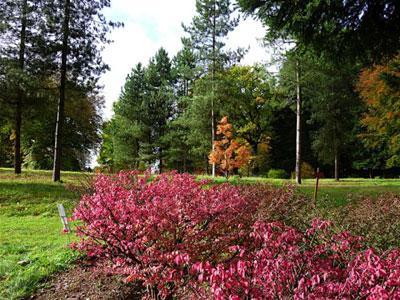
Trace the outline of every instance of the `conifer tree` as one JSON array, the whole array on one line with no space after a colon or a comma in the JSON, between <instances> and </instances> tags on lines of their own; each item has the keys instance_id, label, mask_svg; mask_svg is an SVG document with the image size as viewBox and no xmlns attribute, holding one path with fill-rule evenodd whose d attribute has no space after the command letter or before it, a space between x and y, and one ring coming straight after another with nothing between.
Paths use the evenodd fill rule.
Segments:
<instances>
[{"instance_id":1,"label":"conifer tree","mask_svg":"<svg viewBox=\"0 0 400 300\"><path fill-rule=\"evenodd\" d=\"M32 89L32 84L35 80L30 76L37 67L37 63L38 59L37 55L38 50L36 45L41 33L41 26L43 23L40 10L43 3L38 0L34 1L30 0L21 0L17 1L0 1L1 18L0 29L0 38L2 45L0 52L0 59L3 84L2 92L0 96L0 102L10 107L9 118L13 128L14 154L14 170L16 174L21 173L21 166L22 162L21 151L21 135L22 117L28 96L28 90ZM30 61L27 62L27 56Z\"/></svg>"},{"instance_id":2,"label":"conifer tree","mask_svg":"<svg viewBox=\"0 0 400 300\"><path fill-rule=\"evenodd\" d=\"M113 138L112 140L113 146L106 146L105 152L107 148L113 149L112 158L113 163L116 168L134 168L138 170L140 163L139 153L143 151L143 141L149 138L150 133L149 131L147 114L146 93L147 84L145 78L146 68L140 63L138 63L127 78L121 94L118 100L114 105L114 111L115 115L112 121L107 126L106 135L109 130ZM108 154L103 153L103 157Z\"/></svg>"},{"instance_id":3,"label":"conifer tree","mask_svg":"<svg viewBox=\"0 0 400 300\"><path fill-rule=\"evenodd\" d=\"M149 141L146 145L147 149L146 153L149 162L157 164L160 173L163 171L166 145L163 140L163 136L167 133L167 122L172 117L173 113L174 94L173 89L174 78L173 78L171 61L165 49L160 48L150 62L146 72L147 90L146 108L148 109L146 114L147 118L146 122L149 129Z\"/></svg>"},{"instance_id":4,"label":"conifer tree","mask_svg":"<svg viewBox=\"0 0 400 300\"><path fill-rule=\"evenodd\" d=\"M167 143L164 137L168 134L168 121L174 116L176 109L175 102L174 86L175 80L170 59L165 49L161 48L157 52L150 60L148 65L145 69L141 64L138 64L127 78L123 91L118 101L114 106L115 115L109 126L111 126L110 130L113 137L113 146L108 146L103 150L109 149L113 149L113 162L117 168L128 168L157 167L162 173L165 163ZM103 153L102 160L107 160L104 156L107 153Z\"/></svg>"},{"instance_id":5,"label":"conifer tree","mask_svg":"<svg viewBox=\"0 0 400 300\"><path fill-rule=\"evenodd\" d=\"M211 144L214 145L216 133L216 121L214 92L215 86L215 78L216 72L222 70L224 66L232 60L240 59L243 54L243 49L239 49L234 52L224 51L225 44L224 40L228 34L238 25L239 19L232 17L233 11L230 0L196 0L196 10L197 14L193 17L192 23L188 26L184 26L185 31L189 33L192 43L197 55L198 59L204 70L211 78L210 116L211 120ZM215 164L212 165L212 174L215 175Z\"/></svg>"},{"instance_id":6,"label":"conifer tree","mask_svg":"<svg viewBox=\"0 0 400 300\"><path fill-rule=\"evenodd\" d=\"M110 42L107 38L107 34L111 29L119 24L107 21L102 13L102 9L110 6L110 0L64 0L62 1L49 1L46 11L48 20L48 35L51 42L46 46L50 49L54 50L50 59L60 74L59 89L59 96L55 134L54 158L53 171L53 181L59 181L60 177L63 140L64 110L65 104L65 94L68 87L67 81L73 81L90 90L96 90L98 78L108 67L102 62L102 58L100 53L104 44ZM61 44L57 41L62 41Z\"/></svg>"}]
</instances>

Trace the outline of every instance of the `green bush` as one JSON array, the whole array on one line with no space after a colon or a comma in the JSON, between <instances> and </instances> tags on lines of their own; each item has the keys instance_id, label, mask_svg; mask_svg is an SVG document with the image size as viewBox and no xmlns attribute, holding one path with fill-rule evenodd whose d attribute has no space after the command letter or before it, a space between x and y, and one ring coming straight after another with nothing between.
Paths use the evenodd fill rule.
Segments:
<instances>
[{"instance_id":1,"label":"green bush","mask_svg":"<svg viewBox=\"0 0 400 300\"><path fill-rule=\"evenodd\" d=\"M309 164L307 162L303 162L301 166L301 175L302 179L310 179L315 178L315 171L313 167ZM291 178L294 179L295 179L296 175L294 170L291 174Z\"/></svg>"},{"instance_id":2,"label":"green bush","mask_svg":"<svg viewBox=\"0 0 400 300\"><path fill-rule=\"evenodd\" d=\"M267 177L270 178L279 179L283 179L288 178L288 175L286 171L282 169L270 169L268 172Z\"/></svg>"}]
</instances>

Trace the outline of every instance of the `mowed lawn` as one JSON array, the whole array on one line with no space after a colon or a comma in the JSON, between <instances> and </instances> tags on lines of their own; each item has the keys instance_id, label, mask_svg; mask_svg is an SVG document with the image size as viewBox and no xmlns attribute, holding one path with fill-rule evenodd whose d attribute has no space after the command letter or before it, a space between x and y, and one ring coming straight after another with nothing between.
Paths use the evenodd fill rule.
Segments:
<instances>
[{"instance_id":1,"label":"mowed lawn","mask_svg":"<svg viewBox=\"0 0 400 300\"><path fill-rule=\"evenodd\" d=\"M77 258L77 254L68 249L68 245L74 239L73 235L63 234L56 204L63 203L69 216L80 197L68 187L87 181L87 174L72 172L63 172L62 177L63 183L52 183L50 171L24 171L22 175L17 176L9 169L0 169L0 299L19 299L30 295L43 281L46 277L53 273L64 269ZM318 204L328 209L332 206L341 206L358 197L367 196L375 197L380 194L387 192L400 193L400 179L345 179L338 183L330 179L322 179L320 183L319 199ZM244 178L240 179L233 177L229 181L234 184L243 184L266 183L278 186L284 184L293 184L292 180L286 180L259 178ZM306 179L302 186L298 188L299 192L311 197L313 193L315 180ZM216 178L215 183L221 183L226 182L225 178Z\"/></svg>"},{"instance_id":2,"label":"mowed lawn","mask_svg":"<svg viewBox=\"0 0 400 300\"><path fill-rule=\"evenodd\" d=\"M74 192L66 190L65 186L79 181L82 175L78 173L68 172L63 174L64 183L51 183L51 172L41 171L24 171L22 175L16 176L8 169L0 169L0 299L19 299L32 293L46 276L66 267L77 255L67 248L73 236L62 233L62 225L58 216L57 203L62 203L70 214L79 197Z\"/></svg>"}]
</instances>

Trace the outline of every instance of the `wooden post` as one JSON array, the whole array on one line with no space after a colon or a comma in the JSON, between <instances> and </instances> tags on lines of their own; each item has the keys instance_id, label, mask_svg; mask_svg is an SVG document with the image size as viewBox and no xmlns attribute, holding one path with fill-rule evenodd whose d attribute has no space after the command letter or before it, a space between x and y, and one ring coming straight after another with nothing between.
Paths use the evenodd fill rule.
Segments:
<instances>
[{"instance_id":1,"label":"wooden post","mask_svg":"<svg viewBox=\"0 0 400 300\"><path fill-rule=\"evenodd\" d=\"M316 175L316 183L314 193L314 204L315 208L317 204L317 196L318 192L319 182L320 175L319 168L317 168Z\"/></svg>"},{"instance_id":2,"label":"wooden post","mask_svg":"<svg viewBox=\"0 0 400 300\"><path fill-rule=\"evenodd\" d=\"M64 207L62 204L57 204L58 211L60 216L61 222L63 225L63 230L65 233L69 233L70 232L70 228L68 222Z\"/></svg>"}]
</instances>

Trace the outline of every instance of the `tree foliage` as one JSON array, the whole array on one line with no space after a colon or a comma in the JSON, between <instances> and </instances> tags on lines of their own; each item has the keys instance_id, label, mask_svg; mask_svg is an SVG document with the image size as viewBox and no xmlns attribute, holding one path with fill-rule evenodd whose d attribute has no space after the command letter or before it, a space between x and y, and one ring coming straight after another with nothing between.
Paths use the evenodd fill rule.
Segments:
<instances>
[{"instance_id":1,"label":"tree foliage","mask_svg":"<svg viewBox=\"0 0 400 300\"><path fill-rule=\"evenodd\" d=\"M171 61L166 52L162 47L149 62L148 66L144 67L140 63L135 67L127 78L122 92L119 99L114 105L115 116L109 125L111 128L106 130L111 132L113 147L108 146L103 149L113 149L112 157L108 160L113 162L115 168L119 169L124 168L144 168L152 166L157 166L161 172L165 164L166 148L166 143L165 138L168 128L168 122L172 117L176 108L174 85L175 79L172 68ZM104 162L106 153L102 151L101 155Z\"/></svg>"},{"instance_id":2,"label":"tree foliage","mask_svg":"<svg viewBox=\"0 0 400 300\"><path fill-rule=\"evenodd\" d=\"M382 153L386 153L386 167L400 166L400 87L400 56L398 55L386 64L376 65L361 72L357 87L360 94L367 106L367 110L361 119L361 123L364 129L360 136L367 146L371 149L379 150Z\"/></svg>"},{"instance_id":3,"label":"tree foliage","mask_svg":"<svg viewBox=\"0 0 400 300\"><path fill-rule=\"evenodd\" d=\"M217 128L217 133L220 137L220 140L215 141L213 149L209 156L209 160L210 164L216 164L222 171L225 175L227 177L234 171L249 163L251 155L248 145L240 141L234 137L232 124L228 123L228 119L226 116L221 119Z\"/></svg>"},{"instance_id":4,"label":"tree foliage","mask_svg":"<svg viewBox=\"0 0 400 300\"><path fill-rule=\"evenodd\" d=\"M367 63L389 57L396 53L400 47L398 36L400 32L400 3L394 0L332 1L320 0L316 1L274 0L239 0L240 7L248 13L256 15L268 28L267 39L272 40L287 38L294 39L302 45L310 46L319 52L324 52L333 59L340 61L350 57L359 59Z\"/></svg>"},{"instance_id":5,"label":"tree foliage","mask_svg":"<svg viewBox=\"0 0 400 300\"><path fill-rule=\"evenodd\" d=\"M61 168L78 170L85 168L91 155L91 151L96 149L99 142L99 131L101 124L101 109L104 101L99 94L100 89L97 84L98 78L108 68L101 60L102 45L109 42L106 35L117 24L107 21L102 14L102 9L110 5L110 1L73 1L19 0L19 1L0 1L1 19L0 40L2 45L0 52L0 98L1 110L6 113L3 117L2 132L8 131L15 148L14 152L16 171L18 166L18 152L22 154L21 164L28 167L45 168L51 167L55 140L54 131L57 109L57 99L64 90L65 109L59 119L59 125L64 128L64 134L57 135L60 140L58 145L64 149ZM60 81L60 73L65 74L62 85ZM65 18L66 10L69 16ZM61 57L65 61L63 65Z\"/></svg>"},{"instance_id":6,"label":"tree foliage","mask_svg":"<svg viewBox=\"0 0 400 300\"><path fill-rule=\"evenodd\" d=\"M205 71L209 74L222 70L225 66L236 62L243 56L243 49L240 48L232 52L224 49L227 35L238 25L239 19L232 16L233 10L231 0L196 0L196 10L197 14L193 17L192 23L188 26L183 26L184 30L190 35L190 40L198 60Z\"/></svg>"}]
</instances>

